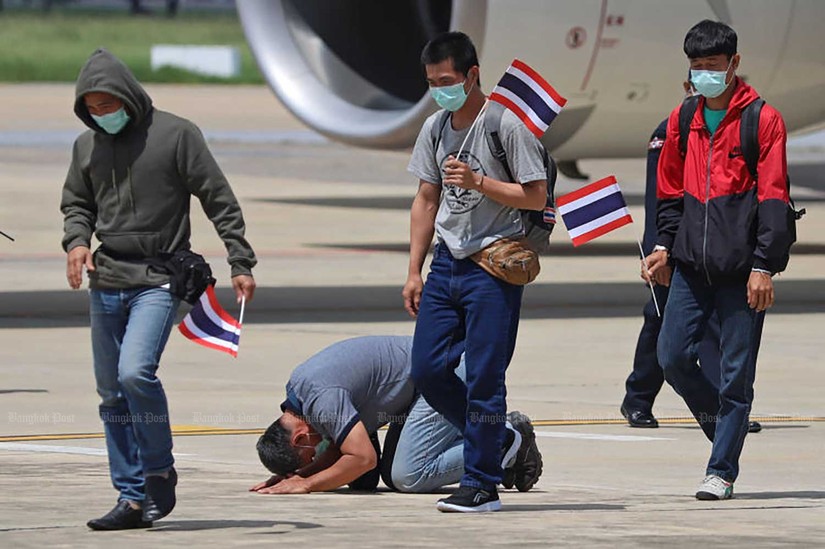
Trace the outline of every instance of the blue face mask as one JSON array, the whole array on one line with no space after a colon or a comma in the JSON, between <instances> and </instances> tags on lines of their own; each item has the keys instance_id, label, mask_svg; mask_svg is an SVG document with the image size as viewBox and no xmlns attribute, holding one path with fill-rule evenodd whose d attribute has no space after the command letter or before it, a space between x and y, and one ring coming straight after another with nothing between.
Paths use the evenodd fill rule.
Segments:
<instances>
[{"instance_id":1,"label":"blue face mask","mask_svg":"<svg viewBox=\"0 0 825 549\"><path fill-rule=\"evenodd\" d=\"M464 90L464 84L466 81L451 86L431 87L429 89L431 96L440 107L449 111L454 112L460 109L466 101L468 95Z\"/></svg>"},{"instance_id":2,"label":"blue face mask","mask_svg":"<svg viewBox=\"0 0 825 549\"><path fill-rule=\"evenodd\" d=\"M92 114L93 120L105 131L109 134L114 135L120 132L130 120L130 118L123 107L115 112L100 116Z\"/></svg>"},{"instance_id":3,"label":"blue face mask","mask_svg":"<svg viewBox=\"0 0 825 549\"><path fill-rule=\"evenodd\" d=\"M690 79L697 92L707 98L715 98L721 95L728 87L730 83L726 82L729 68L724 71L690 70Z\"/></svg>"}]
</instances>

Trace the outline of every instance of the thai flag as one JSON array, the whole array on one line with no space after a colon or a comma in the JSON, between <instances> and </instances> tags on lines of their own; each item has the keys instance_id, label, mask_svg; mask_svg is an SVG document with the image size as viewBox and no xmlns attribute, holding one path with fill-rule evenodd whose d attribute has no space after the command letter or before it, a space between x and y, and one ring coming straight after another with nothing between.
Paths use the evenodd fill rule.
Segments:
<instances>
[{"instance_id":1,"label":"thai flag","mask_svg":"<svg viewBox=\"0 0 825 549\"><path fill-rule=\"evenodd\" d=\"M610 176L557 199L557 205L559 212L572 239L574 246L578 246L632 222L630 214L625 201L615 177Z\"/></svg>"},{"instance_id":2,"label":"thai flag","mask_svg":"<svg viewBox=\"0 0 825 549\"><path fill-rule=\"evenodd\" d=\"M491 93L488 99L500 103L515 113L538 139L544 134L551 123L567 102L550 84L535 71L520 60L515 59Z\"/></svg>"},{"instance_id":3,"label":"thai flag","mask_svg":"<svg viewBox=\"0 0 825 549\"><path fill-rule=\"evenodd\" d=\"M543 211L542 220L543 218L544 223L555 225L556 223L556 212L555 208L548 206Z\"/></svg>"},{"instance_id":4,"label":"thai flag","mask_svg":"<svg viewBox=\"0 0 825 549\"><path fill-rule=\"evenodd\" d=\"M241 327L241 323L228 314L219 304L214 292L214 286L210 285L202 295L199 300L179 325L179 331L186 337L194 342L209 348L228 353L237 358Z\"/></svg>"}]
</instances>

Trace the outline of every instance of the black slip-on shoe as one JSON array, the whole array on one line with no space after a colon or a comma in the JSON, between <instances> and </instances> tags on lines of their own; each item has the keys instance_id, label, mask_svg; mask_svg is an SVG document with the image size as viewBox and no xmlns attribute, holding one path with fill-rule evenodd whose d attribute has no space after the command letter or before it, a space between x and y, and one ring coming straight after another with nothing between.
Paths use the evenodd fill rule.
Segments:
<instances>
[{"instance_id":1,"label":"black slip-on shoe","mask_svg":"<svg viewBox=\"0 0 825 549\"><path fill-rule=\"evenodd\" d=\"M176 500L175 487L177 483L177 474L175 468L170 468L167 478L159 475L147 475L145 481L145 488L146 498L143 507L143 512L142 517L145 522L152 522L158 520L168 515L175 508Z\"/></svg>"},{"instance_id":2,"label":"black slip-on shoe","mask_svg":"<svg viewBox=\"0 0 825 549\"><path fill-rule=\"evenodd\" d=\"M748 433L757 433L761 431L762 429L762 425L757 421L749 421L748 424Z\"/></svg>"},{"instance_id":3,"label":"black slip-on shoe","mask_svg":"<svg viewBox=\"0 0 825 549\"><path fill-rule=\"evenodd\" d=\"M623 406L622 406L620 410L622 414L626 419L630 427L639 428L658 428L658 422L651 412L647 412L642 410L629 410Z\"/></svg>"},{"instance_id":4,"label":"black slip-on shoe","mask_svg":"<svg viewBox=\"0 0 825 549\"><path fill-rule=\"evenodd\" d=\"M129 503L124 500L120 500L112 510L102 517L88 521L87 525L91 530L108 531L147 528L152 527L152 522L147 522L142 519L142 509L133 509Z\"/></svg>"}]
</instances>

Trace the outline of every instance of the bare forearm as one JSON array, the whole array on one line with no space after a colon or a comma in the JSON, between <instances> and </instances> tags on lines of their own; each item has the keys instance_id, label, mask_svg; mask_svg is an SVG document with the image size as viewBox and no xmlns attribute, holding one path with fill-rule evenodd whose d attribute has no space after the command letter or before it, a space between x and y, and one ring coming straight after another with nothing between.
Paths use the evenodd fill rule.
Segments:
<instances>
[{"instance_id":1,"label":"bare forearm","mask_svg":"<svg viewBox=\"0 0 825 549\"><path fill-rule=\"evenodd\" d=\"M331 446L320 456L314 460L308 465L296 471L296 474L304 478L309 478L332 466L334 464L340 459L341 454L337 447Z\"/></svg>"},{"instance_id":2,"label":"bare forearm","mask_svg":"<svg viewBox=\"0 0 825 549\"><path fill-rule=\"evenodd\" d=\"M343 455L331 466L306 479L309 484L311 492L328 491L336 489L355 480L375 467L375 460L370 460L366 458L354 455Z\"/></svg>"},{"instance_id":3,"label":"bare forearm","mask_svg":"<svg viewBox=\"0 0 825 549\"><path fill-rule=\"evenodd\" d=\"M545 207L546 197L546 181L536 181L524 184L515 184L496 180L486 176L482 178L479 173L477 181L479 191L499 203L514 208L533 210L541 210Z\"/></svg>"},{"instance_id":4,"label":"bare forearm","mask_svg":"<svg viewBox=\"0 0 825 549\"><path fill-rule=\"evenodd\" d=\"M410 236L410 251L409 274L420 274L435 231L434 227L437 210L437 205L428 203L417 196L413 204L411 211Z\"/></svg>"}]
</instances>

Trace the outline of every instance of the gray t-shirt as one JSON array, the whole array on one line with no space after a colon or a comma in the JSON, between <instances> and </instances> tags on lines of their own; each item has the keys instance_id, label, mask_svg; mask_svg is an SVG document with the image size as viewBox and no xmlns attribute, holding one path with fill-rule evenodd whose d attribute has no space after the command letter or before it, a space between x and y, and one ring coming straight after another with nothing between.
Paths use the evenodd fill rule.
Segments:
<instances>
[{"instance_id":1,"label":"gray t-shirt","mask_svg":"<svg viewBox=\"0 0 825 549\"><path fill-rule=\"evenodd\" d=\"M475 190L449 185L442 189L435 227L438 241L446 245L455 258L463 259L482 249L498 239L523 235L524 231L519 210L501 204ZM532 181L546 179L542 146L536 138L511 111L505 110L501 120L500 135L515 182L522 184ZM454 130L450 121L445 124L436 154L433 150L432 127L439 117L440 110L426 120L417 139L408 168L419 179L431 184L442 185L442 169L447 157L451 155L456 156L469 128L459 131ZM462 152L460 160L470 165L474 171L500 181L509 181L502 163L492 155L484 133L483 120L479 120Z\"/></svg>"},{"instance_id":2,"label":"gray t-shirt","mask_svg":"<svg viewBox=\"0 0 825 549\"><path fill-rule=\"evenodd\" d=\"M289 410L304 417L319 433L340 446L354 425L361 420L369 434L375 433L379 427L406 413L414 400L415 391L411 376L410 355L412 347L412 336L367 336L341 341L326 348L308 359L294 370L286 386L287 399L281 406L282 410Z\"/></svg>"}]
</instances>

